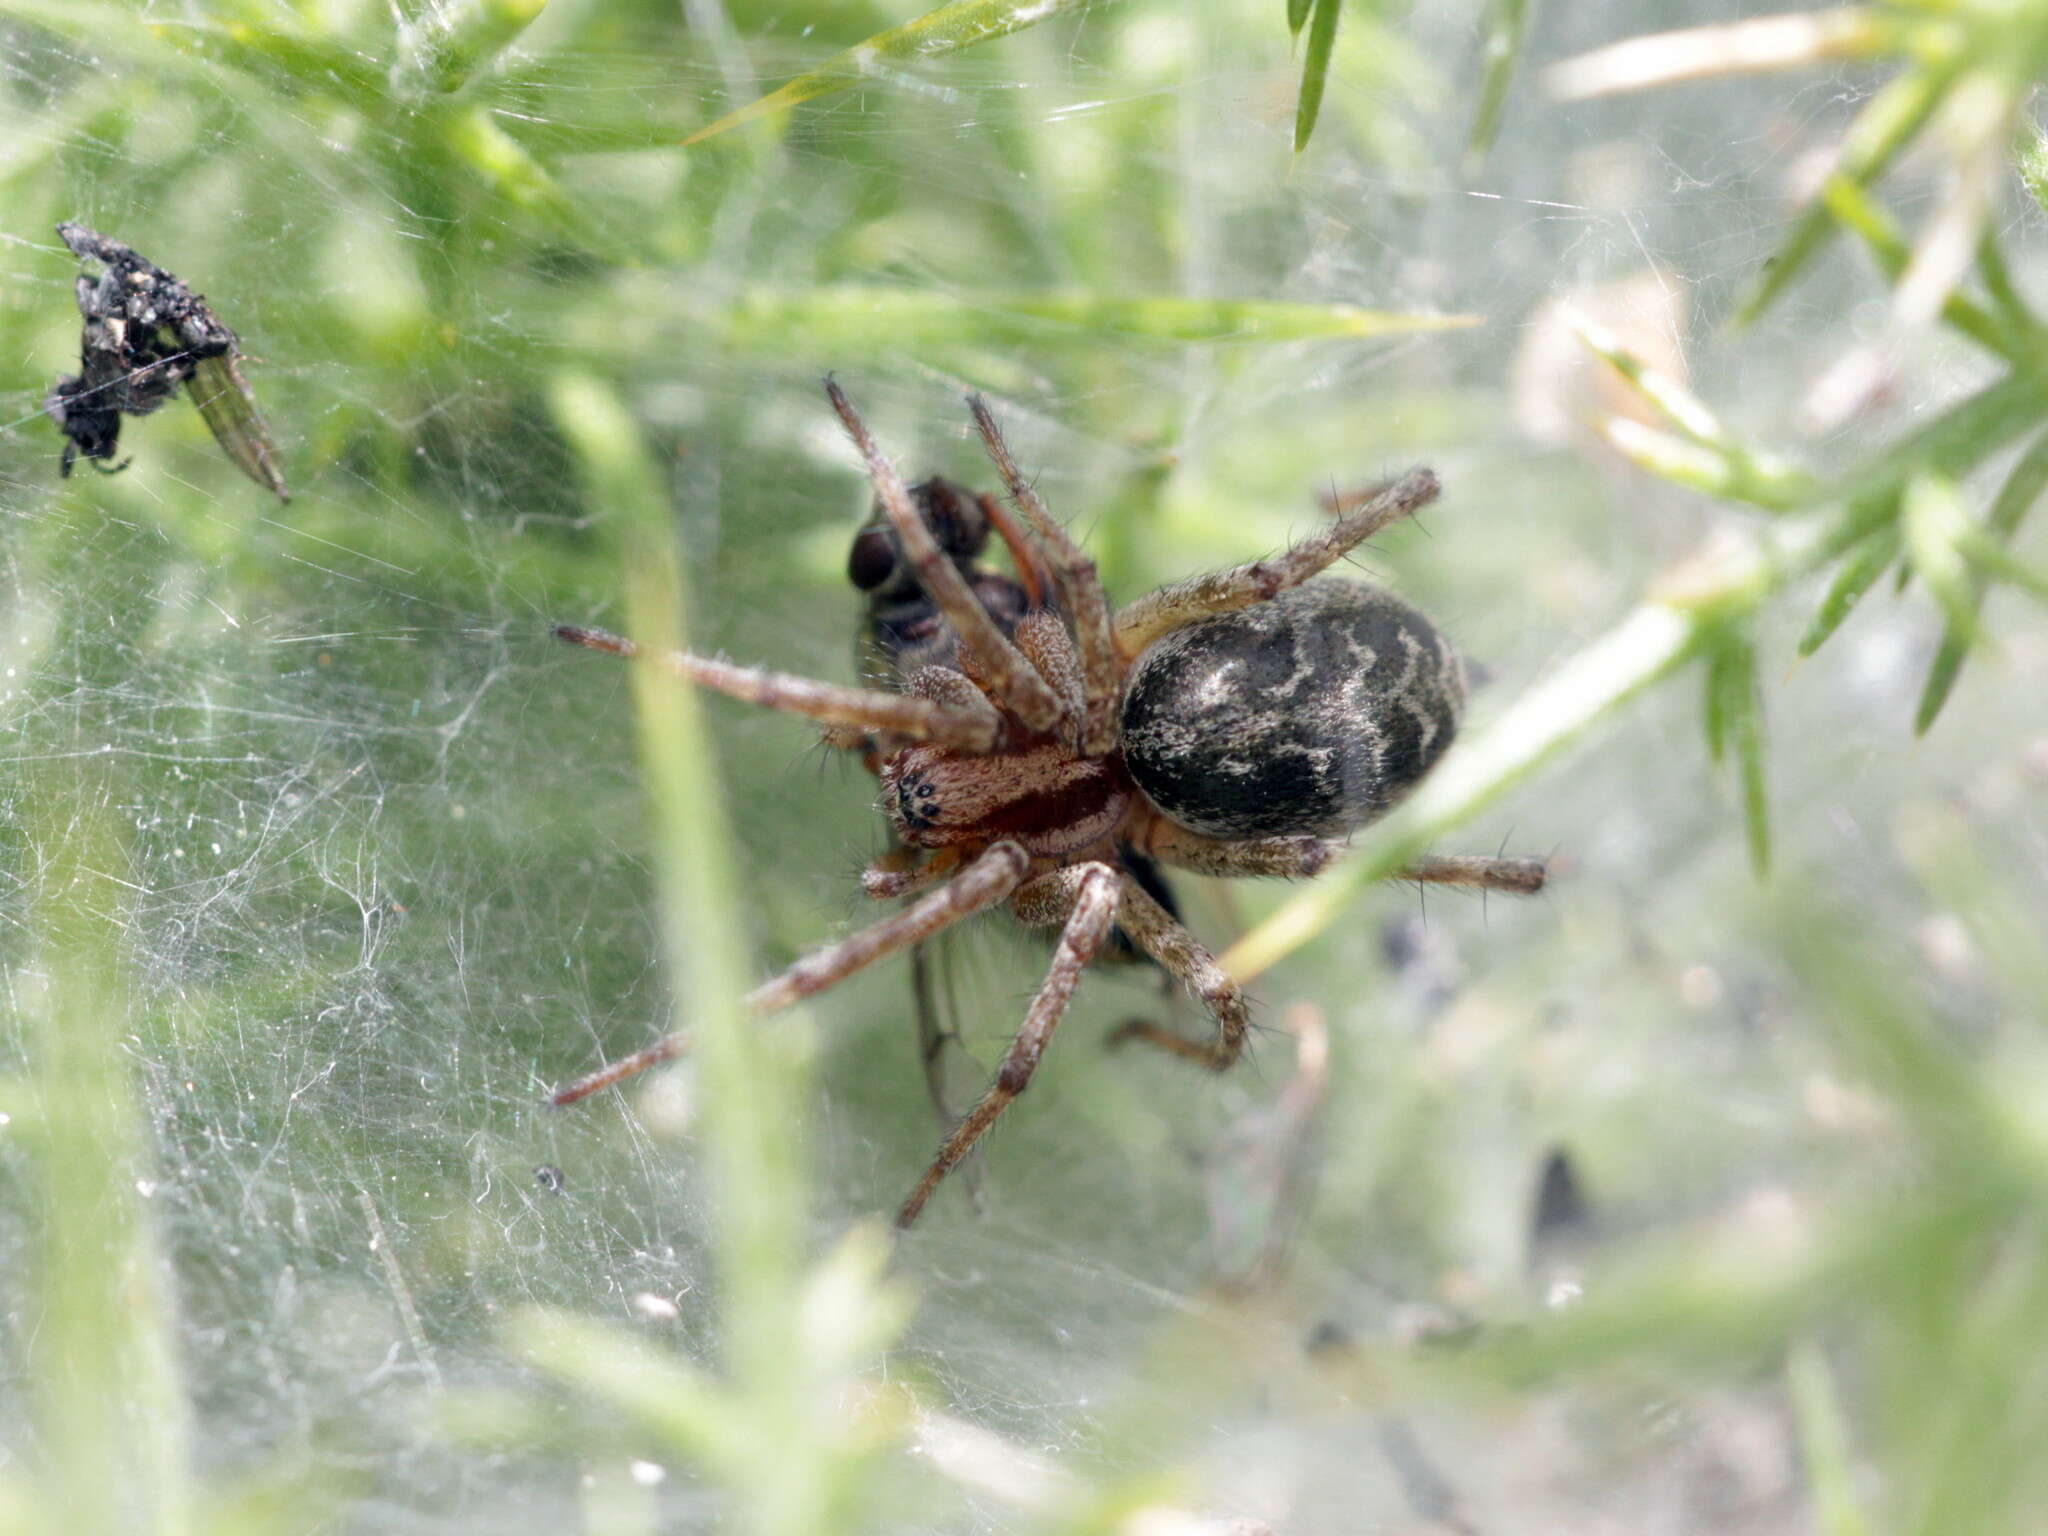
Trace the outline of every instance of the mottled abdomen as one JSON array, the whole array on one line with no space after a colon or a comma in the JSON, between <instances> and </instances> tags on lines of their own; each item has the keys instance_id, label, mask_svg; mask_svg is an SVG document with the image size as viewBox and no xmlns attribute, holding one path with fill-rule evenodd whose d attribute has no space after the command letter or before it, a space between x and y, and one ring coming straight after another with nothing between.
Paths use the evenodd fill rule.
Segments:
<instances>
[{"instance_id":1,"label":"mottled abdomen","mask_svg":"<svg viewBox=\"0 0 2048 1536\"><path fill-rule=\"evenodd\" d=\"M1454 736L1466 690L1461 660L1427 617L1384 589L1348 580L1320 578L1247 609L1195 622L1154 642L1134 663L1122 708L1124 758L1135 783L1170 819L1196 832L1229 838L1295 834L1340 835L1364 825L1400 799L1436 761Z\"/></svg>"}]
</instances>

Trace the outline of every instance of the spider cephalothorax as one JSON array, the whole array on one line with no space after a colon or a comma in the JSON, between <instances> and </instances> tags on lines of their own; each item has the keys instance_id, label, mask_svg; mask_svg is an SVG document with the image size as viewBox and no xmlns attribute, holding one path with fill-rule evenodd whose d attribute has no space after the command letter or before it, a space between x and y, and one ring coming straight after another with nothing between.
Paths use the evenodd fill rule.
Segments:
<instances>
[{"instance_id":1,"label":"spider cephalothorax","mask_svg":"<svg viewBox=\"0 0 2048 1536\"><path fill-rule=\"evenodd\" d=\"M749 996L757 1012L782 1007L999 903L1026 923L1060 929L1052 965L991 1086L955 1126L896 1218L904 1226L1028 1082L1085 966L1104 952L1115 930L1192 992L1216 1022L1213 1035L1197 1040L1146 1022L1119 1031L1220 1070L1240 1055L1248 1022L1244 993L1156 895L1156 864L1214 875L1310 876L1347 835L1398 802L1450 744L1465 697L1462 663L1429 619L1388 592L1361 582L1315 577L1368 537L1435 498L1438 483L1426 469L1330 506L1334 521L1277 556L1164 587L1112 615L1092 564L1051 517L1016 467L983 401L969 400L977 427L1017 511L939 479L907 488L836 384L827 393L867 464L879 511L855 540L848 575L868 597L867 652L890 686L853 690L686 654L659 658L690 681L824 723L828 743L860 752L875 769L898 847L869 866L862 885L871 897L916 897L901 911L794 965ZM1542 864L1524 859L1424 859L1408 877L1525 892L1541 887ZM554 1102L569 1103L677 1052L673 1037L561 1090ZM633 643L586 629L561 628L562 639L623 655L637 654ZM1014 579L977 564L993 533L1012 553Z\"/></svg>"}]
</instances>

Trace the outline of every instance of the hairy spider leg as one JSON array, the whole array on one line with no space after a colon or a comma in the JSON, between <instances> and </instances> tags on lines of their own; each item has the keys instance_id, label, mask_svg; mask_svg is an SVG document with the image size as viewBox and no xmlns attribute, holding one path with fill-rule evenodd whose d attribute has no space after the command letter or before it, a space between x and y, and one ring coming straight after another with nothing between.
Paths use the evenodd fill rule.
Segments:
<instances>
[{"instance_id":1,"label":"hairy spider leg","mask_svg":"<svg viewBox=\"0 0 2048 1536\"><path fill-rule=\"evenodd\" d=\"M1026 893L1043 886L1058 887L1051 903L1054 913L1064 909L1064 925L1048 971L990 1086L947 1137L932 1162L895 1217L895 1226L906 1229L917 1217L941 1181L958 1166L1014 1099L1024 1092L1053 1033L1065 1013L1082 971L1101 949L1117 916L1120 875L1110 865L1088 862L1033 881L1017 894L1022 907Z\"/></svg>"},{"instance_id":2,"label":"hairy spider leg","mask_svg":"<svg viewBox=\"0 0 2048 1536\"><path fill-rule=\"evenodd\" d=\"M1000 723L992 710L959 707L914 694L848 688L792 675L737 665L684 652L670 652L655 658L683 679L743 701L837 726L888 733L981 754L989 751L999 734ZM553 629L554 636L568 643L630 659L643 655L637 642L604 631L564 624Z\"/></svg>"},{"instance_id":3,"label":"hairy spider leg","mask_svg":"<svg viewBox=\"0 0 2048 1536\"><path fill-rule=\"evenodd\" d=\"M1249 1020L1244 992L1193 934L1154 900L1128 873L1120 875L1120 900L1116 922L1135 944L1192 992L1216 1020L1217 1034L1209 1041L1194 1041L1148 1021L1134 1021L1120 1026L1109 1036L1112 1045L1138 1039L1217 1071L1228 1069L1240 1056Z\"/></svg>"},{"instance_id":4,"label":"hairy spider leg","mask_svg":"<svg viewBox=\"0 0 2048 1536\"><path fill-rule=\"evenodd\" d=\"M1342 848L1343 844L1312 835L1284 835L1233 839L1216 837L1191 831L1163 816L1154 816L1145 829L1142 851L1164 864L1209 876L1307 878L1316 875Z\"/></svg>"},{"instance_id":5,"label":"hairy spider leg","mask_svg":"<svg viewBox=\"0 0 2048 1536\"><path fill-rule=\"evenodd\" d=\"M1016 843L1001 841L992 845L948 883L906 908L798 961L745 996L742 1007L756 1016L772 1013L825 989L896 951L929 939L952 924L1007 899L1024 879L1030 859ZM568 1105L680 1053L687 1045L687 1033L677 1031L651 1046L573 1082L552 1096L552 1105Z\"/></svg>"},{"instance_id":6,"label":"hairy spider leg","mask_svg":"<svg viewBox=\"0 0 2048 1536\"><path fill-rule=\"evenodd\" d=\"M1393 877L1401 880L1453 885L1520 895L1533 895L1543 890L1547 876L1545 860L1469 855L1445 855L1420 858Z\"/></svg>"},{"instance_id":7,"label":"hairy spider leg","mask_svg":"<svg viewBox=\"0 0 2048 1536\"><path fill-rule=\"evenodd\" d=\"M1114 619L1115 639L1123 657L1132 658L1160 637L1195 620L1252 606L1315 576L1369 537L1434 500L1441 488L1433 472L1419 468L1341 514L1333 524L1302 539L1275 557L1208 573L1162 587L1119 610Z\"/></svg>"},{"instance_id":8,"label":"hairy spider leg","mask_svg":"<svg viewBox=\"0 0 2048 1536\"><path fill-rule=\"evenodd\" d=\"M995 698L1034 732L1054 732L1064 715L1056 696L1008 638L969 588L955 563L945 555L913 504L901 476L880 452L865 423L835 381L826 380L827 395L865 463L873 489L920 584L956 636L962 656Z\"/></svg>"},{"instance_id":9,"label":"hairy spider leg","mask_svg":"<svg viewBox=\"0 0 2048 1536\"><path fill-rule=\"evenodd\" d=\"M1073 625L1083 673L1084 716L1080 744L1084 756L1106 756L1115 745L1123 669L1096 564L1052 517L1028 480L1021 474L984 397L971 393L967 402L986 450L1013 500L1047 553L1061 605Z\"/></svg>"},{"instance_id":10,"label":"hairy spider leg","mask_svg":"<svg viewBox=\"0 0 2048 1536\"><path fill-rule=\"evenodd\" d=\"M1232 840L1195 833L1162 817L1152 820L1141 849L1164 864L1210 876L1310 878L1347 850L1344 842L1310 836L1278 836ZM1547 876L1544 860L1488 856L1448 855L1421 857L1390 878L1528 895L1542 891Z\"/></svg>"}]
</instances>

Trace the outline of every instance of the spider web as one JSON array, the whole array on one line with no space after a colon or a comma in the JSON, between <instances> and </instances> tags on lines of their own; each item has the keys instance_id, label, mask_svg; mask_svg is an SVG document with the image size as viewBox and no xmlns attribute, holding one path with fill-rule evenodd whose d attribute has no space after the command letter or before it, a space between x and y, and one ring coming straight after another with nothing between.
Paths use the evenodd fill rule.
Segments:
<instances>
[{"instance_id":1,"label":"spider web","mask_svg":"<svg viewBox=\"0 0 2048 1536\"><path fill-rule=\"evenodd\" d=\"M1570 653L1722 515L1625 472L1580 433L1602 386L1555 347L1553 301L1568 297L1686 356L1695 388L1749 435L1841 464L1967 382L1969 363L1930 345L1874 413L1805 441L1790 426L1835 350L1881 317L1882 293L1844 256L1805 282L1766 332L1732 341L1713 328L1783 228L1794 185L1871 81L1745 82L1563 110L1521 91L1508 135L1469 182L1454 176L1472 67L1470 7L1423 14L1342 54L1315 150L1287 172L1293 70L1275 6L1105 6L985 52L931 62L805 110L782 143L673 150L681 131L831 55L803 7L755 8L552 6L474 96L574 206L556 215L424 143L423 114L345 106L301 80L240 75L111 34L98 46L0 10L6 431L0 441L0 719L7 733L0 942L13 1007L6 1061L25 1071L48 840L89 824L113 839L127 1024L118 1042L148 1127L136 1184L165 1254L203 1476L227 1480L292 1467L343 1481L349 1531L538 1530L578 1517L588 1446L478 1452L430 1429L447 1390L524 1383L495 1335L509 1309L538 1302L636 1323L707 1359L716 1333L690 1070L560 1115L545 1090L660 1030L666 1007L625 676L549 644L551 623L616 620L618 575L544 402L558 371L614 377L667 470L705 650L847 681L856 608L840 566L865 495L815 384L836 369L904 466L985 483L957 397L987 388L1048 502L1097 553L1113 595L1282 546L1314 518L1314 491L1428 459L1449 497L1357 561L1432 611L1484 670L1483 715ZM1031 1092L988 1144L985 1215L948 1189L905 1262L924 1303L893 1365L967 1422L1074 1463L1179 1468L1195 1505L1306 1533L1453 1513L1478 1530L1625 1510L1632 1529L1698 1529L1697 1484L1722 1476L1726 1530L1780 1528L1799 1475L1781 1409L1763 1397L1700 1394L1653 1432L1358 1410L1244 1390L1242 1361L1163 1403L1198 1352L1177 1330L1217 1294L1231 1160L1258 1146L1294 1066L1285 1006L1316 1002L1335 1042L1317 1186L1257 1336L1282 1352L1527 1299L1535 1170L1569 1145L1615 1227L1677 1224L1824 1159L1786 1082L1820 1070L1775 1000L1731 793L1704 766L1691 699L1656 697L1454 850L1560 851L1570 879L1540 904L1383 892L1259 988L1263 1033L1249 1069L1221 1082L1099 1049L1109 1024L1162 1003L1143 973L1093 975ZM2022 840L2039 890L2041 739L1996 694L2041 686L2048 645L2015 614L2002 674L1964 684L1938 762L1902 746L1934 619L1904 606L1861 625L1773 695L1781 858L1815 883L1868 891L1868 922L1900 946L1928 933L1889 830L1896 807L1957 797ZM127 473L62 481L41 397L78 345L60 218L79 218L178 274L237 331L296 498L285 510L235 473L182 402L126 427ZM869 783L786 720L713 705L747 925L762 972L862 920L851 876L882 843ZM819 1000L819 1094L804 1125L820 1240L900 1198L935 1143L899 963ZM1420 338L1193 343L1021 320L992 294L1055 290L1477 313L1484 326ZM989 921L949 955L971 1048L992 1064L1043 966L1042 952ZM6 1370L26 1380L37 1326L35 1148L0 1129ZM1635 7L1548 7L1530 56L1551 59L1655 24ZM1198 886L1190 919L1219 942L1277 893ZM917 1529L1010 1528L1002 1500L924 1495ZM666 1467L661 1529L715 1524L703 1486ZM916 321L876 321L865 288L934 296ZM379 37L377 7L328 6L340 37ZM0 1417L17 1458L32 1445L25 1398ZM142 6L169 29L234 7Z\"/></svg>"}]
</instances>

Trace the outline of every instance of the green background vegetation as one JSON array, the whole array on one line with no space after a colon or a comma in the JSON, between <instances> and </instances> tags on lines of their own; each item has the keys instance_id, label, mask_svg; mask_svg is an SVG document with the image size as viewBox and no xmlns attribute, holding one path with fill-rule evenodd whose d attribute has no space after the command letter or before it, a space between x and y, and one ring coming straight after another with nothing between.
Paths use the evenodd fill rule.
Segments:
<instances>
[{"instance_id":1,"label":"green background vegetation","mask_svg":"<svg viewBox=\"0 0 2048 1536\"><path fill-rule=\"evenodd\" d=\"M1539 66L1698 16L1659 6L1212 4L964 5L849 66L839 52L911 18L901 6L654 0L0 0L0 758L0 1529L31 1531L1330 1530L2015 1531L2041 1518L2048 1320L2048 657L2042 533L2021 523L2044 466L2038 148L2024 112L2048 29L2040 4L1854 11L1785 73L1553 100ZM771 1027L736 1021L739 988L864 917L852 875L883 840L867 781L789 721L686 695L549 642L552 622L603 622L811 675L848 679L855 607L841 565L866 495L817 385L832 370L906 467L986 483L959 395L986 390L1050 505L1083 535L1117 594L1277 547L1313 520L1315 490L1427 461L1448 495L1362 562L1434 612L1486 673L1463 755L1314 893L1187 882L1197 930L1266 943L1255 1059L1225 1081L1100 1048L1114 1020L1168 1006L1143 974L1094 974L1029 1094L988 1144L977 1203L957 1180L893 1255L877 1229L935 1145L901 966L881 967ZM77 352L64 218L122 238L205 294L240 337L296 496L283 507L238 475L182 401L125 429L126 473L61 480L41 395ZM1043 955L992 920L949 952L970 1047L993 1063ZM1556 854L1546 897L1481 903L1368 882L1409 850L1492 851ZM682 1068L566 1114L541 1108L547 1087L652 1038L678 1016L700 1039ZM1286 1120L1298 1004L1328 1019L1330 1082L1314 1125ZM1535 1239L1538 1170L1562 1150L1590 1215ZM723 115L807 75L806 102L681 146ZM1569 297L1605 329L1575 339L1554 306Z\"/></svg>"}]
</instances>

